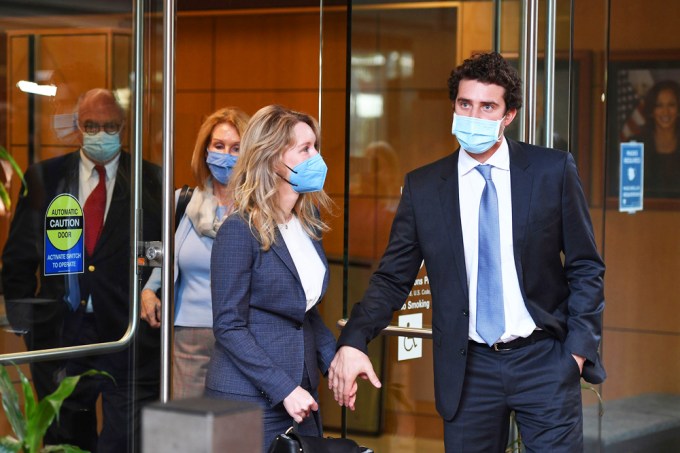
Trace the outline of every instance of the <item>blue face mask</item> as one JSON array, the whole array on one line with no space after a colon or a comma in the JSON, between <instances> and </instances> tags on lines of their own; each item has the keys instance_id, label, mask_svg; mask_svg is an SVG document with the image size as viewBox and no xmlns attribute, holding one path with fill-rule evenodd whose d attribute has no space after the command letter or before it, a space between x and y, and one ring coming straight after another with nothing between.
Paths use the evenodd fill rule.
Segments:
<instances>
[{"instance_id":1,"label":"blue face mask","mask_svg":"<svg viewBox=\"0 0 680 453\"><path fill-rule=\"evenodd\" d=\"M292 169L288 167L291 171L290 177L287 181L297 193L305 193L321 191L324 184L327 171L327 166L320 154L316 155L300 163Z\"/></svg>"},{"instance_id":2,"label":"blue face mask","mask_svg":"<svg viewBox=\"0 0 680 453\"><path fill-rule=\"evenodd\" d=\"M104 131L101 131L94 135L83 133L83 143L82 148L86 155L93 161L97 163L105 163L111 160L119 151L121 147L119 134L109 134Z\"/></svg>"},{"instance_id":3,"label":"blue face mask","mask_svg":"<svg viewBox=\"0 0 680 453\"><path fill-rule=\"evenodd\" d=\"M206 161L214 179L225 186L229 180L230 176L239 156L226 153L221 153L207 150L208 154Z\"/></svg>"},{"instance_id":4,"label":"blue face mask","mask_svg":"<svg viewBox=\"0 0 680 453\"><path fill-rule=\"evenodd\" d=\"M476 118L454 114L452 128L452 134L454 134L462 148L466 151L473 154L480 154L486 152L496 143L500 140L500 130L504 117L496 121Z\"/></svg>"}]
</instances>

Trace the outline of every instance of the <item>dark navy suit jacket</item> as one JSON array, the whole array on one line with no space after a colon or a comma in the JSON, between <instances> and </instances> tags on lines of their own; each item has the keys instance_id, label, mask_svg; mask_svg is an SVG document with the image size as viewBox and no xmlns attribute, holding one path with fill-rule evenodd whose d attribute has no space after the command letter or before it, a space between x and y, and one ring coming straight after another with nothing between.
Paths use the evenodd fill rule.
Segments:
<instances>
[{"instance_id":1,"label":"dark navy suit jacket","mask_svg":"<svg viewBox=\"0 0 680 453\"><path fill-rule=\"evenodd\" d=\"M64 298L66 291L66 277L62 275L45 276L42 268L44 256L44 224L47 207L56 195L68 192L78 197L80 150L40 162L29 167L25 174L27 193L19 198L3 255L2 281L7 305L7 316L12 326L18 330L28 330L25 338L29 349L45 349L80 344L78 336L85 311L83 306L74 312L69 310ZM91 341L106 342L121 339L128 328L130 316L130 258L131 189L130 174L131 158L127 152L121 152L112 198L100 237L92 254L85 261L85 272L79 275L80 296L85 301L91 296L99 338ZM160 168L145 161L142 166L143 185L142 190L144 240L159 240L161 231L161 212L160 207L161 177ZM140 347L140 357L158 358L160 348L159 332L141 322L134 342ZM109 363L106 370L120 378L128 375L129 365L128 360L129 352L127 348L119 353L106 355ZM158 380L160 363L156 360L139 360L136 367L144 373L137 377ZM26 302L35 298L43 299L44 303L36 304Z\"/></svg>"},{"instance_id":2,"label":"dark navy suit jacket","mask_svg":"<svg viewBox=\"0 0 680 453\"><path fill-rule=\"evenodd\" d=\"M206 379L206 387L224 393L262 398L270 407L278 404L301 384L305 365L314 391L319 385L319 370L325 374L334 356L336 344L334 336L322 321L316 306L306 313L306 298L298 273L282 237L278 232L276 243L265 253L244 219L235 213L227 218L218 232L212 249L211 266L211 286L213 305L213 326L216 344ZM312 241L327 270L328 263L320 241ZM329 272L325 273L322 296L328 286Z\"/></svg>"},{"instance_id":3,"label":"dark navy suit jacket","mask_svg":"<svg viewBox=\"0 0 680 453\"><path fill-rule=\"evenodd\" d=\"M587 204L573 158L570 153L509 141L514 257L521 291L527 308L536 324L565 344L570 352L586 357L582 376L591 383L601 383L606 376L598 351L600 342L604 304L603 284L604 264L597 250ZM347 345L366 351L366 344L390 323L393 312L402 306L424 259L430 281L433 305L433 341L435 396L437 409L444 419L451 420L457 411L465 375L469 324L468 292L459 201L458 152L407 174L399 207L393 223L388 246L363 298L353 309L349 320L338 341L338 346Z\"/></svg>"}]
</instances>

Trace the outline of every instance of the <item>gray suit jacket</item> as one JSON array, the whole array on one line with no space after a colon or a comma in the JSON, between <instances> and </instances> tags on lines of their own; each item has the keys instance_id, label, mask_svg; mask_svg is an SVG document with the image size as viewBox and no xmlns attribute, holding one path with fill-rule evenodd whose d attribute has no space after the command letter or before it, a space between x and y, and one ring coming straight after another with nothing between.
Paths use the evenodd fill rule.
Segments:
<instances>
[{"instance_id":1,"label":"gray suit jacket","mask_svg":"<svg viewBox=\"0 0 680 453\"><path fill-rule=\"evenodd\" d=\"M586 357L582 376L590 383L601 383L606 376L598 351L601 337L604 297L603 286L604 264L597 250L587 203L584 196L573 157L568 153L508 140L512 194L512 221L515 265L524 302L535 323L565 345L569 352ZM424 259L431 285L433 308L432 316L435 395L437 409L444 419L451 420L457 411L464 381L468 343L469 315L468 293L460 211L457 167L459 154L455 153L406 175L400 204L393 222L389 244L362 300L354 306L350 318L338 341L338 346L349 345L365 351L367 343L391 322L393 312L402 306Z\"/></svg>"},{"instance_id":2,"label":"gray suit jacket","mask_svg":"<svg viewBox=\"0 0 680 453\"><path fill-rule=\"evenodd\" d=\"M227 218L218 232L213 245L211 263L211 286L213 305L213 325L216 341L215 351L211 360L206 380L206 387L223 393L261 397L271 406L278 404L302 382L303 371L306 367L314 392L319 384L319 369L325 374L334 356L336 343L333 335L323 322L316 306L306 312L306 297L297 271L283 239L279 233L276 243L265 253L245 221L236 214ZM320 241L312 241L327 270L328 264ZM322 294L326 291L330 274L326 271Z\"/></svg>"}]
</instances>

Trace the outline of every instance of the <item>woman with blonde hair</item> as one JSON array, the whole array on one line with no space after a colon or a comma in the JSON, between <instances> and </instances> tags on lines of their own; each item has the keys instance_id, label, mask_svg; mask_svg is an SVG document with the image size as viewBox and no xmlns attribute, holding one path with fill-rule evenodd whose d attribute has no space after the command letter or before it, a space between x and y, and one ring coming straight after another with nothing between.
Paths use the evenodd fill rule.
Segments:
<instances>
[{"instance_id":1,"label":"woman with blonde hair","mask_svg":"<svg viewBox=\"0 0 680 453\"><path fill-rule=\"evenodd\" d=\"M206 395L215 398L256 402L263 407L264 433L264 448L296 421L301 434L322 436L317 390L321 374L325 375L335 352L335 338L323 322L317 308L329 282L328 266L321 242L321 234L329 229L319 216L319 209L329 210L332 201L322 190L327 168L317 149L319 134L316 121L308 115L274 105L262 108L252 118L243 136L241 154L229 187L233 194L235 212L226 219L216 236L211 261L211 280L216 346L210 363L206 380Z\"/></svg>"},{"instance_id":2,"label":"woman with blonde hair","mask_svg":"<svg viewBox=\"0 0 680 453\"><path fill-rule=\"evenodd\" d=\"M174 268L175 301L174 320L173 370L173 398L184 398L203 395L207 367L214 345L210 291L210 275L209 262L215 236L225 217L231 209L232 203L227 187L231 172L239 156L241 137L247 125L248 116L238 108L226 107L216 111L205 119L199 130L192 155L191 166L196 186L183 214L177 212L179 222L175 231ZM141 317L153 327L160 327L160 301L155 293L161 287L161 271L156 268L142 291L142 302ZM177 204L180 194L179 189L175 195Z\"/></svg>"}]
</instances>

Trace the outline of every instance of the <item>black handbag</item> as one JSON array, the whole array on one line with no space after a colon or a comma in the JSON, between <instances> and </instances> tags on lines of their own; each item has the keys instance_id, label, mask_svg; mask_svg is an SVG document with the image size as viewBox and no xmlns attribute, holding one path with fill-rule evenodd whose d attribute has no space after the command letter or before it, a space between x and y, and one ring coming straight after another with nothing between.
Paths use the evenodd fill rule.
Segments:
<instances>
[{"instance_id":1,"label":"black handbag","mask_svg":"<svg viewBox=\"0 0 680 453\"><path fill-rule=\"evenodd\" d=\"M193 194L194 188L187 185L184 185L181 190L179 195L178 202L176 207L175 220L175 229L176 231L181 220L185 213L187 205L191 199Z\"/></svg>"},{"instance_id":2,"label":"black handbag","mask_svg":"<svg viewBox=\"0 0 680 453\"><path fill-rule=\"evenodd\" d=\"M296 432L295 427L291 427L286 433L278 435L269 447L268 453L372 453L373 450L361 447L353 440L345 438L338 438L322 437L302 435Z\"/></svg>"}]
</instances>

